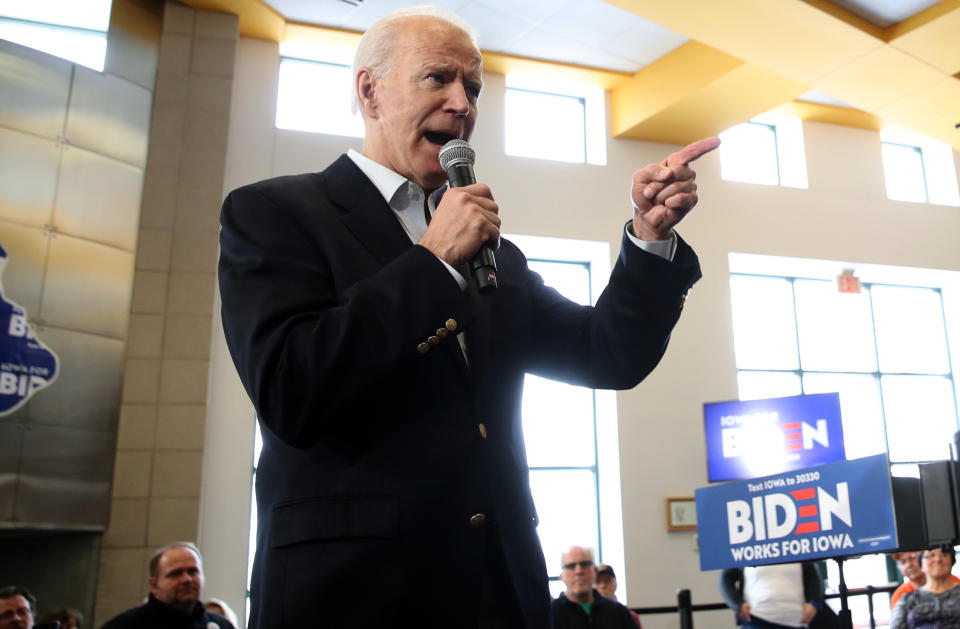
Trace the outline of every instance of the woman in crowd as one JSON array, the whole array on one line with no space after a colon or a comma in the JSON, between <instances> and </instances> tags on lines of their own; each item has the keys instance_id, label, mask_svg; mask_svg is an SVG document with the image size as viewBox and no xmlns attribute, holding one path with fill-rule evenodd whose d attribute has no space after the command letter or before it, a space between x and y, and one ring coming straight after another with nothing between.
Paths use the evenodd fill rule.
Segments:
<instances>
[{"instance_id":1,"label":"woman in crowd","mask_svg":"<svg viewBox=\"0 0 960 629\"><path fill-rule=\"evenodd\" d=\"M960 585L951 579L951 570L956 560L954 547L945 546L924 551L921 556L921 567L926 578L925 584L920 588L903 596L897 603L891 616L890 629L960 629Z\"/></svg>"}]
</instances>

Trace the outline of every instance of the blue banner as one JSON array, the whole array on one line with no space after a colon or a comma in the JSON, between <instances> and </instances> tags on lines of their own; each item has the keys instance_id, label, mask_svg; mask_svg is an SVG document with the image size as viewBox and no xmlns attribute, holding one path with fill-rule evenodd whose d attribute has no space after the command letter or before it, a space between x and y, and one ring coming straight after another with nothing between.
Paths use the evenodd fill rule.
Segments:
<instances>
[{"instance_id":1,"label":"blue banner","mask_svg":"<svg viewBox=\"0 0 960 629\"><path fill-rule=\"evenodd\" d=\"M34 393L50 385L57 376L59 360L57 356L35 336L29 323L25 309L8 299L3 290L2 275L7 259L5 250L0 245L0 416L12 413L26 403Z\"/></svg>"},{"instance_id":2,"label":"blue banner","mask_svg":"<svg viewBox=\"0 0 960 629\"><path fill-rule=\"evenodd\" d=\"M886 453L859 459L828 464L782 474L706 487L695 491L701 570L792 562L829 557L875 553L898 548L891 482Z\"/></svg>"},{"instance_id":3,"label":"blue banner","mask_svg":"<svg viewBox=\"0 0 960 629\"><path fill-rule=\"evenodd\" d=\"M838 392L769 399L710 403L703 404L707 453L708 478L710 482L750 478L805 468L811 466L845 459L839 396Z\"/></svg>"}]
</instances>

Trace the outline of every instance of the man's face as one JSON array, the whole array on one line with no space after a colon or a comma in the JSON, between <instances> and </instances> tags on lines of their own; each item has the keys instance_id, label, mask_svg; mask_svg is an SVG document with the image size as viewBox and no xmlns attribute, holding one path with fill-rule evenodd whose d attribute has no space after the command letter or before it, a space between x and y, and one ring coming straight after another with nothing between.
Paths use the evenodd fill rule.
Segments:
<instances>
[{"instance_id":1,"label":"man's face","mask_svg":"<svg viewBox=\"0 0 960 629\"><path fill-rule=\"evenodd\" d=\"M201 594L204 580L201 566L197 555L186 548L174 548L165 552L161 557L158 564L157 577L149 580L150 590L155 598L186 613L193 609Z\"/></svg>"},{"instance_id":2,"label":"man's face","mask_svg":"<svg viewBox=\"0 0 960 629\"><path fill-rule=\"evenodd\" d=\"M34 618L31 612L29 603L22 595L16 595L10 598L0 599L0 629L32 629L34 622Z\"/></svg>"},{"instance_id":3,"label":"man's face","mask_svg":"<svg viewBox=\"0 0 960 629\"><path fill-rule=\"evenodd\" d=\"M399 24L392 56L391 68L387 75L378 79L371 78L372 88L368 102L360 94L368 128L363 153L428 190L434 189L446 183L446 176L438 161L439 149L448 141L455 138L466 140L471 136L477 118L477 102L482 86L481 58L467 34L447 23L433 18L419 16L404 19Z\"/></svg>"},{"instance_id":4,"label":"man's face","mask_svg":"<svg viewBox=\"0 0 960 629\"><path fill-rule=\"evenodd\" d=\"M585 549L578 547L574 547L569 552L562 555L562 570L560 579L565 584L568 598L575 599L585 597L591 594L596 578L596 570L591 553Z\"/></svg>"},{"instance_id":5,"label":"man's face","mask_svg":"<svg viewBox=\"0 0 960 629\"><path fill-rule=\"evenodd\" d=\"M923 576L919 560L919 553L913 552L902 553L897 561L897 564L903 577L910 581L923 581Z\"/></svg>"},{"instance_id":6,"label":"man's face","mask_svg":"<svg viewBox=\"0 0 960 629\"><path fill-rule=\"evenodd\" d=\"M606 598L616 600L615 591L617 586L616 579L608 574L603 574L596 577L595 587L600 594Z\"/></svg>"}]
</instances>

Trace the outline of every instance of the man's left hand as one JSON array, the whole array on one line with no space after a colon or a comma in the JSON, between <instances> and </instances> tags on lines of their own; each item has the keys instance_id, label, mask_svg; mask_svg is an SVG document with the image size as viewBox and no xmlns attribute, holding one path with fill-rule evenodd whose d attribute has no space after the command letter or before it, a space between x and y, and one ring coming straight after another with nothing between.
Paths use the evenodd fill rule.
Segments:
<instances>
[{"instance_id":1,"label":"man's left hand","mask_svg":"<svg viewBox=\"0 0 960 629\"><path fill-rule=\"evenodd\" d=\"M816 615L818 610L815 606L809 603L804 603L803 608L803 614L802 621L805 625L810 623Z\"/></svg>"},{"instance_id":2,"label":"man's left hand","mask_svg":"<svg viewBox=\"0 0 960 629\"><path fill-rule=\"evenodd\" d=\"M651 164L634 173L631 191L631 196L634 208L633 229L635 235L645 242L670 239L673 229L697 203L695 172L687 165L703 155L717 148L720 144L720 138L713 136L693 143L674 153L658 164Z\"/></svg>"}]
</instances>

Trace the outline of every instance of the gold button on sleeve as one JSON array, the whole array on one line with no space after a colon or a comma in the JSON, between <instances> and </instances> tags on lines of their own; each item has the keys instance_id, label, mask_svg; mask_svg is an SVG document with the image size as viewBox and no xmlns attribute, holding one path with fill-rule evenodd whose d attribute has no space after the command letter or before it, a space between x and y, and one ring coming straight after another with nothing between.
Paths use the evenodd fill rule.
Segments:
<instances>
[{"instance_id":1,"label":"gold button on sleeve","mask_svg":"<svg viewBox=\"0 0 960 629\"><path fill-rule=\"evenodd\" d=\"M430 345L434 345L434 346L439 344L440 340L437 336L430 336L427 340L427 341Z\"/></svg>"},{"instance_id":2,"label":"gold button on sleeve","mask_svg":"<svg viewBox=\"0 0 960 629\"><path fill-rule=\"evenodd\" d=\"M418 353L422 354L426 354L430 349L430 345L425 342L421 342L423 343L418 344L417 349Z\"/></svg>"},{"instance_id":3,"label":"gold button on sleeve","mask_svg":"<svg viewBox=\"0 0 960 629\"><path fill-rule=\"evenodd\" d=\"M457 330L458 324L456 320L450 317L445 323L446 329L450 332L454 332Z\"/></svg>"},{"instance_id":4,"label":"gold button on sleeve","mask_svg":"<svg viewBox=\"0 0 960 629\"><path fill-rule=\"evenodd\" d=\"M481 527L487 522L487 518L484 513L479 513L470 517L469 521L472 526L477 527Z\"/></svg>"},{"instance_id":5,"label":"gold button on sleeve","mask_svg":"<svg viewBox=\"0 0 960 629\"><path fill-rule=\"evenodd\" d=\"M479 431L482 438L485 439L487 438L487 430L485 424L481 423L478 426Z\"/></svg>"},{"instance_id":6,"label":"gold button on sleeve","mask_svg":"<svg viewBox=\"0 0 960 629\"><path fill-rule=\"evenodd\" d=\"M446 339L449 335L449 331L445 328L438 328L435 335L441 339Z\"/></svg>"}]
</instances>

